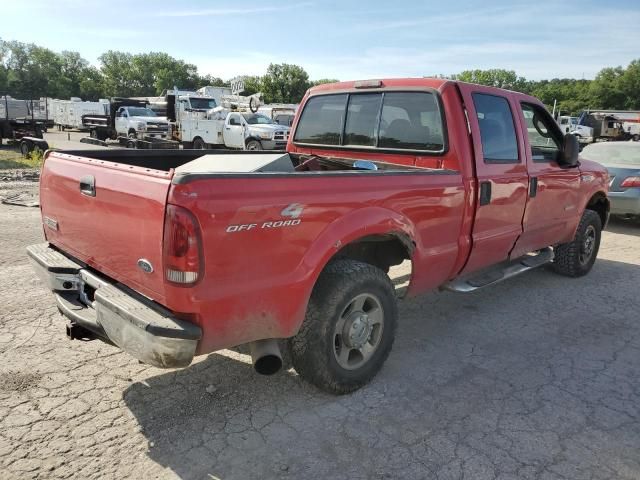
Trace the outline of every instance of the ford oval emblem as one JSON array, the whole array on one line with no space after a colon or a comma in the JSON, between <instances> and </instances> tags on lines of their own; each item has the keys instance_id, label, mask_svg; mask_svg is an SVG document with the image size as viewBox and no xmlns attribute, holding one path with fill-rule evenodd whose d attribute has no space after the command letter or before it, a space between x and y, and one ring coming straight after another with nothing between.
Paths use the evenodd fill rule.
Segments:
<instances>
[{"instance_id":1,"label":"ford oval emblem","mask_svg":"<svg viewBox=\"0 0 640 480\"><path fill-rule=\"evenodd\" d=\"M148 260L144 259L139 259L137 262L138 267L146 273L152 273L153 271L153 267L151 263Z\"/></svg>"}]
</instances>

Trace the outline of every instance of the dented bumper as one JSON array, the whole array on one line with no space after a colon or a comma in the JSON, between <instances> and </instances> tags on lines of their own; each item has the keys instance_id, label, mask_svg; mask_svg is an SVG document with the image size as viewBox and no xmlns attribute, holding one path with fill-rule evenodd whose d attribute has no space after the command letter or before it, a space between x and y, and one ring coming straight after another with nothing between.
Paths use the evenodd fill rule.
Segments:
<instances>
[{"instance_id":1,"label":"dented bumper","mask_svg":"<svg viewBox=\"0 0 640 480\"><path fill-rule=\"evenodd\" d=\"M197 345L203 333L198 326L175 317L167 310L148 299L86 268L45 243L29 246L27 252L37 274L54 293L60 311L70 322L90 331L102 340L112 343L141 361L160 368L184 367L189 365L194 357Z\"/></svg>"}]
</instances>

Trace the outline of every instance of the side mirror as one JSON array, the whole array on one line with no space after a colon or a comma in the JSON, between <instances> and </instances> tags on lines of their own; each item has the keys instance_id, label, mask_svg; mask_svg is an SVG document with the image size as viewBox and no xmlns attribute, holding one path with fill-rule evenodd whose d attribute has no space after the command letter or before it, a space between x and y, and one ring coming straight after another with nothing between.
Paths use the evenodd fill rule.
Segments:
<instances>
[{"instance_id":1,"label":"side mirror","mask_svg":"<svg viewBox=\"0 0 640 480\"><path fill-rule=\"evenodd\" d=\"M572 134L566 134L564 137L563 148L559 156L558 162L561 166L566 167L574 167L578 165L579 148L580 146L578 140L576 136Z\"/></svg>"}]
</instances>

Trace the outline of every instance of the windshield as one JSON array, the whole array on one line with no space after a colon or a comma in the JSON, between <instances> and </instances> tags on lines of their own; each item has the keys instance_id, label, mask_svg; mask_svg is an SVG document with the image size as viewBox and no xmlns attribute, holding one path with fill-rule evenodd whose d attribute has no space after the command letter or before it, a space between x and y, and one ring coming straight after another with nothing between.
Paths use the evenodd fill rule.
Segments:
<instances>
[{"instance_id":1,"label":"windshield","mask_svg":"<svg viewBox=\"0 0 640 480\"><path fill-rule=\"evenodd\" d=\"M264 115L260 114L243 114L243 116L248 124L252 125L261 124L274 124L274 122L268 117Z\"/></svg>"},{"instance_id":2,"label":"windshield","mask_svg":"<svg viewBox=\"0 0 640 480\"><path fill-rule=\"evenodd\" d=\"M128 111L130 116L134 116L153 117L157 116L154 111L148 108L140 107L128 107Z\"/></svg>"},{"instance_id":3,"label":"windshield","mask_svg":"<svg viewBox=\"0 0 640 480\"><path fill-rule=\"evenodd\" d=\"M203 110L207 110L215 108L217 105L215 99L209 98L195 98L191 97L189 100L192 109Z\"/></svg>"},{"instance_id":4,"label":"windshield","mask_svg":"<svg viewBox=\"0 0 640 480\"><path fill-rule=\"evenodd\" d=\"M620 165L620 164L640 167L640 144L625 142L618 145L613 142L605 145L600 144L586 147L583 149L582 154L585 158L596 161L604 165Z\"/></svg>"}]
</instances>

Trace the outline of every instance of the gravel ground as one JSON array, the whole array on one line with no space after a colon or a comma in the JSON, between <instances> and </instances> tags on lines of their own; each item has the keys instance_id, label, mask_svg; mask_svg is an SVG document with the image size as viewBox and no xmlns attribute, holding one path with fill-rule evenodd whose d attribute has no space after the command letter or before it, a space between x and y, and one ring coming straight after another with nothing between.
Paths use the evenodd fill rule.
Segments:
<instances>
[{"instance_id":1,"label":"gravel ground","mask_svg":"<svg viewBox=\"0 0 640 480\"><path fill-rule=\"evenodd\" d=\"M38 209L0 205L0 475L2 479L54 478L313 479L495 479L640 479L640 336L638 288L640 284L640 226L615 221L605 233L600 256L590 276L569 280L542 269L474 294L433 293L401 302L399 331L393 351L384 369L370 385L349 396L332 397L302 382L292 370L267 378L252 373L247 356L226 350L198 359L189 369L170 371L145 366L104 343L68 341L52 296L36 279L23 252L26 245L42 241Z\"/></svg>"}]
</instances>

